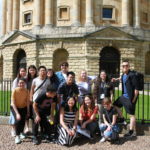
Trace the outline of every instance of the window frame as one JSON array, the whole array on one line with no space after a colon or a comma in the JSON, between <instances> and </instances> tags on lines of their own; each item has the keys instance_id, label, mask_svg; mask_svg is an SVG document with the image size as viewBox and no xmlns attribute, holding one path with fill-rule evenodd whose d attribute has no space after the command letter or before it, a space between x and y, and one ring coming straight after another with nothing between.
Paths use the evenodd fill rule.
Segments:
<instances>
[{"instance_id":1,"label":"window frame","mask_svg":"<svg viewBox=\"0 0 150 150\"><path fill-rule=\"evenodd\" d=\"M30 25L33 23L33 12L34 11L31 10L23 12L23 16L22 19L23 17L22 24L23 26ZM25 22L25 15L27 14L31 14L31 21L28 23Z\"/></svg>"},{"instance_id":2,"label":"window frame","mask_svg":"<svg viewBox=\"0 0 150 150\"><path fill-rule=\"evenodd\" d=\"M59 6L57 10L57 20L60 21L69 21L70 19L70 7L68 6ZM60 15L60 10L64 8L68 9L67 10L67 18L61 18Z\"/></svg>"}]
</instances>

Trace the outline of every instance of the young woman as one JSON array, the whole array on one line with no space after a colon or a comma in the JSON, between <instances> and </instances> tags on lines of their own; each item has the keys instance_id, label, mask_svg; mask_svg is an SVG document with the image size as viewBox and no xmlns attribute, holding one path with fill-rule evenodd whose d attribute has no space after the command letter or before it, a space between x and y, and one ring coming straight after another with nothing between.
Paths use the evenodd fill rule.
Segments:
<instances>
[{"instance_id":1,"label":"young woman","mask_svg":"<svg viewBox=\"0 0 150 150\"><path fill-rule=\"evenodd\" d=\"M30 92L33 79L37 77L37 69L34 65L30 65L28 68L27 79L26 78L27 82L27 88L29 92ZM26 121L26 127L25 132L26 134L30 132L29 127L29 119L32 119L33 121L33 106L32 108L33 103L34 102L30 101L30 113Z\"/></svg>"},{"instance_id":2,"label":"young woman","mask_svg":"<svg viewBox=\"0 0 150 150\"><path fill-rule=\"evenodd\" d=\"M109 80L107 75L105 71L101 71L99 76L98 76L96 81L94 85L94 90L93 95L96 103L97 103L99 110L99 126L103 121L102 114L103 110L102 101L105 97L109 97L111 100L112 102L113 100L113 86L111 82Z\"/></svg>"},{"instance_id":3,"label":"young woman","mask_svg":"<svg viewBox=\"0 0 150 150\"><path fill-rule=\"evenodd\" d=\"M79 113L79 118L80 124L82 129L86 129L85 128L90 131L90 134L92 138L97 127L96 115L98 110L97 106L95 106L93 99L91 95L86 95L84 99L83 103L80 108Z\"/></svg>"},{"instance_id":4,"label":"young woman","mask_svg":"<svg viewBox=\"0 0 150 150\"><path fill-rule=\"evenodd\" d=\"M82 103L85 95L92 93L91 92L92 80L93 79L87 76L87 72L84 70L82 70L79 74L77 85L78 85L79 93L78 101L81 105Z\"/></svg>"},{"instance_id":5,"label":"young woman","mask_svg":"<svg viewBox=\"0 0 150 150\"><path fill-rule=\"evenodd\" d=\"M78 112L76 106L76 101L74 97L70 97L67 102L65 106L61 108L60 113L60 125L58 127L58 134L59 134L58 138L58 142L59 144L68 146L72 144L76 136L76 131L78 119Z\"/></svg>"},{"instance_id":6,"label":"young woman","mask_svg":"<svg viewBox=\"0 0 150 150\"><path fill-rule=\"evenodd\" d=\"M58 89L59 83L59 81L53 69L47 69L47 76L50 80L51 84L55 87L54 88Z\"/></svg>"},{"instance_id":7,"label":"young woman","mask_svg":"<svg viewBox=\"0 0 150 150\"><path fill-rule=\"evenodd\" d=\"M19 70L17 76L13 82L12 85L12 92L17 86L18 88L18 83L20 78L26 78L26 69L23 67L19 68ZM11 135L12 136L14 137L16 134L15 127L14 123L15 125L15 119L11 111L10 114L9 124L12 126ZM27 87L26 83L25 82L25 87Z\"/></svg>"},{"instance_id":8,"label":"young woman","mask_svg":"<svg viewBox=\"0 0 150 150\"><path fill-rule=\"evenodd\" d=\"M103 112L103 117L104 123L99 126L100 129L102 133L102 140L101 138L100 142L104 142L108 139L112 139L113 132L119 132L119 128L116 123L117 117L117 112L113 106L112 107L112 103L110 99L111 98L104 98L104 99L102 103L104 107Z\"/></svg>"}]
</instances>

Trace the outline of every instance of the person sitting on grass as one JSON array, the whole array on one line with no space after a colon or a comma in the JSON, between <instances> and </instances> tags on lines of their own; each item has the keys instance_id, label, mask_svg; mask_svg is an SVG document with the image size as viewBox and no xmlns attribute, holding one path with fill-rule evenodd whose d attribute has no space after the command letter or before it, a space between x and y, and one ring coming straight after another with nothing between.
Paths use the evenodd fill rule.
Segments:
<instances>
[{"instance_id":1,"label":"person sitting on grass","mask_svg":"<svg viewBox=\"0 0 150 150\"><path fill-rule=\"evenodd\" d=\"M102 139L100 141L101 143L107 141L105 140L111 139L109 140L113 139L113 135L114 133L112 132L117 132L115 131L119 132L119 127L117 125L117 113L116 109L112 106L112 103L110 98L104 98L102 102L103 108L104 106L103 113L103 119L104 123L100 124L99 129L100 127Z\"/></svg>"},{"instance_id":2,"label":"person sitting on grass","mask_svg":"<svg viewBox=\"0 0 150 150\"><path fill-rule=\"evenodd\" d=\"M26 90L25 85L26 83L24 78L20 78L18 81L18 87L13 90L12 93L11 110L14 116L15 116L15 120L16 134L15 143L17 144L21 143L21 139L24 139L25 137L23 133L25 124L26 117L29 115L29 93L27 89Z\"/></svg>"}]
</instances>

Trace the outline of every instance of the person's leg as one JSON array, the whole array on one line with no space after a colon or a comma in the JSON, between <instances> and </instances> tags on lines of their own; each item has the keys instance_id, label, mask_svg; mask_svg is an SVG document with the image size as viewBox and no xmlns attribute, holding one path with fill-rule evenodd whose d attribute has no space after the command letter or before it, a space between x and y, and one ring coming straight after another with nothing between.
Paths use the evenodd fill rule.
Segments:
<instances>
[{"instance_id":1,"label":"person's leg","mask_svg":"<svg viewBox=\"0 0 150 150\"><path fill-rule=\"evenodd\" d=\"M92 122L87 124L86 128L90 131L91 136L93 136L96 129L98 125L99 124L95 121Z\"/></svg>"}]
</instances>

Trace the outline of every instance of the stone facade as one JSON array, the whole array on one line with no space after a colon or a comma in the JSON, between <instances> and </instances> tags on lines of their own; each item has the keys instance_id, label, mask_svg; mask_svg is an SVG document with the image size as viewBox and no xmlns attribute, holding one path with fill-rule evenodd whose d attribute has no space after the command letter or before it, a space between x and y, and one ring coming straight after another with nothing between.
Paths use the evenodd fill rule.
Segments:
<instances>
[{"instance_id":1,"label":"stone facade","mask_svg":"<svg viewBox=\"0 0 150 150\"><path fill-rule=\"evenodd\" d=\"M26 66L33 64L37 66L44 65L48 68L53 68L57 71L59 68L59 64L63 61L68 61L70 66L69 68L77 73L82 69L86 69L90 75L97 75L100 69L104 69L112 74L121 74L121 63L123 59L129 59L131 63L131 68L139 71L145 74L145 81L150 81L150 70L148 64L150 57L150 1L146 0L110 0L85 0L35 0L3 0L3 8L2 31L3 35L0 39L0 53L1 51L0 66L1 71L0 78L4 79L9 78L14 78L16 73L17 68L20 63L18 60L19 54L23 52L25 53ZM13 14L11 18L9 18L9 14ZM111 16L106 17L103 15L109 15ZM102 58L106 56L106 60ZM106 14L103 12L107 10Z\"/></svg>"}]
</instances>

